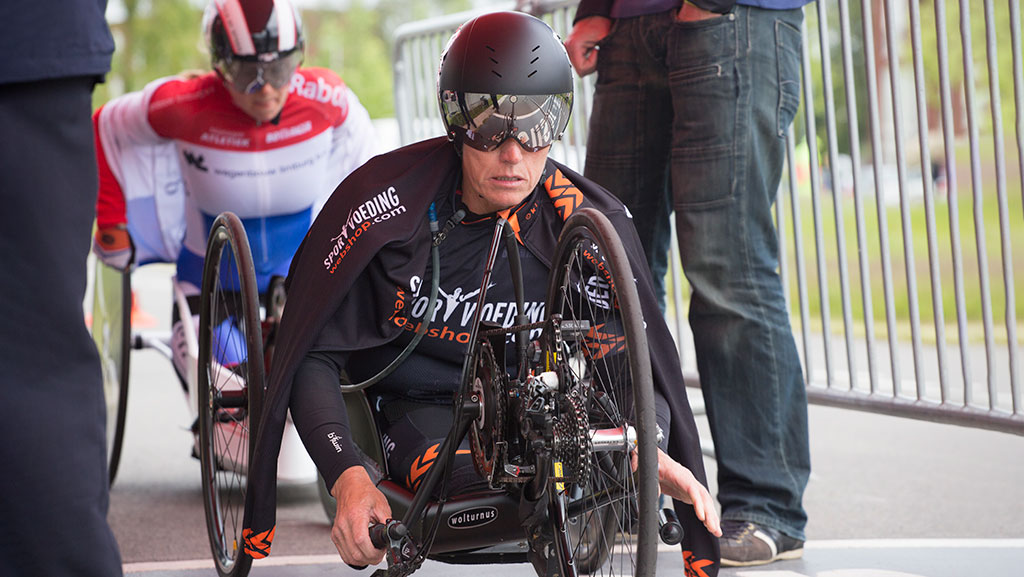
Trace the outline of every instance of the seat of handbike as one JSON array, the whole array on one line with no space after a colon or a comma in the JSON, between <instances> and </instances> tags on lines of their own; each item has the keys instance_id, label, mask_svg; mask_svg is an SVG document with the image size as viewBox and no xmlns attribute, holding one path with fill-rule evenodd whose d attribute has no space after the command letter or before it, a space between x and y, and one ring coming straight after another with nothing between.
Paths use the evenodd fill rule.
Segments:
<instances>
[{"instance_id":1,"label":"seat of handbike","mask_svg":"<svg viewBox=\"0 0 1024 577\"><path fill-rule=\"evenodd\" d=\"M502 556L505 562L526 562L526 539L519 516L520 500L504 491L482 491L466 494L449 496L442 505L433 500L426 507L423 525L411 529L418 541L422 539L420 532L429 532L436 522L437 528L429 556L433 558L446 553L444 561L456 563L482 563L503 562L498 560L460 561L448 560L452 553L469 554L476 550L503 545L511 546L488 554ZM385 495L391 507L393 518L401 518L410 507L415 493L389 479L382 479L377 486ZM436 519L440 508L441 519Z\"/></svg>"},{"instance_id":2,"label":"seat of handbike","mask_svg":"<svg viewBox=\"0 0 1024 577\"><path fill-rule=\"evenodd\" d=\"M498 563L522 563L528 561L526 537L520 518L520 498L502 490L483 490L470 493L448 496L442 505L432 499L426 507L421 526L409 527L418 542L437 522L437 529L428 557L440 561L457 564ZM377 487L387 497L394 519L401 519L410 508L415 494L405 486L388 478L385 460L371 406L365 394L361 392L345 393L350 426L356 445L372 463L379 474L370 476L378 480Z\"/></svg>"}]
</instances>

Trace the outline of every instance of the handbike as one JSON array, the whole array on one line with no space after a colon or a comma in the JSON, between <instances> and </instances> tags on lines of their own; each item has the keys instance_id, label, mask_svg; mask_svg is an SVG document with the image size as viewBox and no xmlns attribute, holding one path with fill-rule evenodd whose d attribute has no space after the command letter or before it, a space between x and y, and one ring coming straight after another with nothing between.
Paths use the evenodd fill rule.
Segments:
<instances>
[{"instance_id":1,"label":"handbike","mask_svg":"<svg viewBox=\"0 0 1024 577\"><path fill-rule=\"evenodd\" d=\"M370 527L373 544L387 551L388 566L373 575L404 576L414 572L426 558L453 563L532 562L539 575L573 577L580 574L652 576L655 572L658 533L657 434L650 363L643 321L632 273L620 241L608 220L594 209L580 209L568 219L561 233L549 276L545 320L531 324L522 313L524 299L515 238L498 221L476 307L479 316L501 238L505 234L520 314L515 325L506 328L481 325L477 316L454 408L453 426L438 451L439 456L414 494L387 478L377 435L364 430L374 426L365 397L348 392L349 416L358 445L375 460L385 476L377 483L398 518ZM467 434L477 472L488 482L490 492L448 497L444 488L447 467ZM515 336L515 376L506 371L506 340Z\"/></svg>"},{"instance_id":2,"label":"handbike","mask_svg":"<svg viewBox=\"0 0 1024 577\"><path fill-rule=\"evenodd\" d=\"M200 459L204 506L211 549L219 574L236 577L247 574L251 560L242 550L241 529L249 459L256 440L256 426L262 403L264 376L272 357L273 337L284 306L283 279L274 279L265 294L258 293L251 253L243 225L236 215L225 212L215 220L210 232L204 264L199 310L193 311L176 278L171 284L183 326L188 362L186 381L196 436L195 456ZM108 467L111 484L116 475L124 433L131 350L150 348L172 359L170 332L132 330L130 272L119 272L99 262L95 278L92 332L102 359L108 411ZM315 467L290 424L285 431L278 471L280 480L307 483L316 479ZM199 312L198 331L193 320L193 312Z\"/></svg>"}]
</instances>

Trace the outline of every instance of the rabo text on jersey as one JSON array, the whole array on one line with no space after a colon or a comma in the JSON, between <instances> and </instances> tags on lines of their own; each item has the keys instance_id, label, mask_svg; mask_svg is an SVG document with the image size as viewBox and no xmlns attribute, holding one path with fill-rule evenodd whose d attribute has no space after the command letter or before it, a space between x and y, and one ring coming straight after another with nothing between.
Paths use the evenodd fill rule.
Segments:
<instances>
[{"instance_id":1,"label":"rabo text on jersey","mask_svg":"<svg viewBox=\"0 0 1024 577\"><path fill-rule=\"evenodd\" d=\"M321 77L317 77L314 82L311 78L308 82L301 74L293 74L289 88L289 92L297 94L309 99L333 105L344 110L347 106L346 87L342 84L332 85L324 81Z\"/></svg>"}]
</instances>

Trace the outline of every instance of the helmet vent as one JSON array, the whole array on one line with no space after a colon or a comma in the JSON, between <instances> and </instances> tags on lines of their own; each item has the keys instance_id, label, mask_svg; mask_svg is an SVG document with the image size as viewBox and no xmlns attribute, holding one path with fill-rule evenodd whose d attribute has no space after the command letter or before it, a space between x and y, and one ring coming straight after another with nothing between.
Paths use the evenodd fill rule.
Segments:
<instances>
[{"instance_id":1,"label":"helmet vent","mask_svg":"<svg viewBox=\"0 0 1024 577\"><path fill-rule=\"evenodd\" d=\"M531 73L527 75L527 78L531 78L539 71L535 69ZM535 56L530 62L531 65L536 63L539 59L539 56ZM536 45L530 52L535 52L540 49L540 45Z\"/></svg>"},{"instance_id":2,"label":"helmet vent","mask_svg":"<svg viewBox=\"0 0 1024 577\"><path fill-rule=\"evenodd\" d=\"M492 56L488 56L489 60L496 65L500 63ZM491 73L500 78L503 76L492 68ZM497 51L491 46L486 44L486 48L491 52L494 53Z\"/></svg>"}]
</instances>

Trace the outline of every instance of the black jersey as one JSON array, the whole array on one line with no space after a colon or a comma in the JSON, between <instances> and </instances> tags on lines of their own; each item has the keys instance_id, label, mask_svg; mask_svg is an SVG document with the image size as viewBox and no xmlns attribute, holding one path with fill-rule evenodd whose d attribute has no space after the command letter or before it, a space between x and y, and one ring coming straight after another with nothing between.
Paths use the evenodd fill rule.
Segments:
<instances>
[{"instance_id":1,"label":"black jersey","mask_svg":"<svg viewBox=\"0 0 1024 577\"><path fill-rule=\"evenodd\" d=\"M393 340L349 354L339 351L335 329L327 327L301 366L290 401L294 421L299 435L329 487L346 468L362 464L353 441L344 401L336 385L342 370L352 383L371 379L400 356L425 321L428 325L414 352L389 374L366 391L378 410L397 400L449 406L461 383L464 360L469 348L474 320L493 326L510 327L519 315L508 260L507 243L501 238L487 289L481 284L498 217L494 215L474 215L465 210L458 191L439 200L438 221L446 223L459 208L466 214L448 230L445 240L439 245L439 268L437 297L432 316L428 319L432 266L410 278L403 308L409 313L401 320L404 330ZM524 289L524 312L529 323L544 320L548 266L518 242ZM509 334L505 357L510 375L516 370L515 342ZM534 195L546 194L540 186L515 209L534 205ZM391 444L413 441L393 438ZM538 337L542 329L536 329L530 338ZM506 216L515 219L516 209ZM485 294L482 308L478 296Z\"/></svg>"},{"instance_id":2,"label":"black jersey","mask_svg":"<svg viewBox=\"0 0 1024 577\"><path fill-rule=\"evenodd\" d=\"M464 356L468 350L473 320L477 317L478 298L482 288L481 279L497 219L495 215L482 216L468 214L449 231L440 247L440 270L436 306L425 333L412 356L375 387L375 392L419 399L436 399L447 404L459 387ZM352 382L359 382L372 377L401 353L420 326L428 309L431 280L429 266L422 276L412 278L410 285L410 317L402 334L393 341L360 353L358 359L350 358L346 367ZM518 313L508 261L506 242L501 241L490 282L485 291L485 301L479 313L479 321L495 326L512 326ZM548 268L521 244L517 244L521 262L525 291L524 311L530 322L542 321L544 317ZM458 192L439 208L439 220L444 223L461 204ZM510 370L515 366L512 341L509 337L508 361ZM538 328L530 338L536 338L540 332Z\"/></svg>"}]
</instances>

